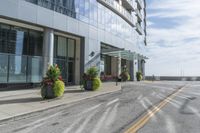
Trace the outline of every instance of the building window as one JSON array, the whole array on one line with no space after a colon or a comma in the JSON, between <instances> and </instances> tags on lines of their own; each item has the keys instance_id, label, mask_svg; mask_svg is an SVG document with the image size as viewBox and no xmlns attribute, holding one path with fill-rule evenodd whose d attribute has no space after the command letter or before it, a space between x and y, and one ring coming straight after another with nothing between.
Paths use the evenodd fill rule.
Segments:
<instances>
[{"instance_id":1,"label":"building window","mask_svg":"<svg viewBox=\"0 0 200 133\"><path fill-rule=\"evenodd\" d=\"M8 38L10 29L10 26L2 24L0 24L0 53L8 53L8 44L7 46L8 42Z\"/></svg>"},{"instance_id":2,"label":"building window","mask_svg":"<svg viewBox=\"0 0 200 133\"><path fill-rule=\"evenodd\" d=\"M65 58L67 55L67 42L66 38L58 36L60 37L58 37L57 50L57 56Z\"/></svg>"},{"instance_id":3,"label":"building window","mask_svg":"<svg viewBox=\"0 0 200 133\"><path fill-rule=\"evenodd\" d=\"M42 33L35 31L30 31L29 34L29 51L28 55L37 56L42 56L43 44L43 37Z\"/></svg>"},{"instance_id":4,"label":"building window","mask_svg":"<svg viewBox=\"0 0 200 133\"><path fill-rule=\"evenodd\" d=\"M9 25L0 23L0 83L25 83L30 82L34 83L36 82L40 82L42 78L43 58L40 56L42 56L43 38L42 32L40 32L32 30L14 26Z\"/></svg>"},{"instance_id":5,"label":"building window","mask_svg":"<svg viewBox=\"0 0 200 133\"><path fill-rule=\"evenodd\" d=\"M58 36L56 34L54 44L54 55L55 53L54 63L58 64L59 68L61 69L61 73L64 81L68 84L73 84L74 82L75 72L74 74L75 60L75 50L76 46L75 42L77 42L73 39L67 38L66 37Z\"/></svg>"},{"instance_id":6,"label":"building window","mask_svg":"<svg viewBox=\"0 0 200 133\"><path fill-rule=\"evenodd\" d=\"M73 59L74 59L75 53L75 40L71 39L68 39L68 58Z\"/></svg>"},{"instance_id":7,"label":"building window","mask_svg":"<svg viewBox=\"0 0 200 133\"><path fill-rule=\"evenodd\" d=\"M26 81L26 76L27 62L27 58L26 56L14 55L10 55L9 58L10 56L9 63L9 78L8 82L11 83L25 83Z\"/></svg>"},{"instance_id":8,"label":"building window","mask_svg":"<svg viewBox=\"0 0 200 133\"><path fill-rule=\"evenodd\" d=\"M3 54L0 54L0 83L7 83L7 79L8 77L7 78L8 74L7 76L8 72L8 56Z\"/></svg>"}]
</instances>

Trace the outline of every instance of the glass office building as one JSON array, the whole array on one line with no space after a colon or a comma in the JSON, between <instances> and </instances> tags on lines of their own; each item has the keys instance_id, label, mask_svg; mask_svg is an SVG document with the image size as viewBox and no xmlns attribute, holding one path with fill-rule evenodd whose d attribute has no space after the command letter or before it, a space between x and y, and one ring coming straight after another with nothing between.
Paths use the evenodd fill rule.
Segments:
<instances>
[{"instance_id":1,"label":"glass office building","mask_svg":"<svg viewBox=\"0 0 200 133\"><path fill-rule=\"evenodd\" d=\"M14 84L34 84L40 83L48 66L55 63L59 65L65 83L69 85L80 84L82 74L91 66L97 66L104 75L119 75L123 67L126 66L131 75L131 79L135 81L135 75L137 71L141 71L145 76L145 59L146 59L144 51L146 43L146 4L145 0L13 0L1 0L0 3L0 87L5 85Z\"/></svg>"}]
</instances>

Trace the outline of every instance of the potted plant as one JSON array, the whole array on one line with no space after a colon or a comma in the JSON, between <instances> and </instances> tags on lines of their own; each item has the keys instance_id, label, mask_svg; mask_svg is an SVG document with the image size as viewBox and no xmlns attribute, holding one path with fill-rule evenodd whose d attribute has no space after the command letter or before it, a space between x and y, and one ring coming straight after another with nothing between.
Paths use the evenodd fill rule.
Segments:
<instances>
[{"instance_id":1,"label":"potted plant","mask_svg":"<svg viewBox=\"0 0 200 133\"><path fill-rule=\"evenodd\" d=\"M142 73L141 72L137 72L136 75L137 81L141 81L143 78Z\"/></svg>"},{"instance_id":2,"label":"potted plant","mask_svg":"<svg viewBox=\"0 0 200 133\"><path fill-rule=\"evenodd\" d=\"M83 85L85 90L88 90L93 91L98 89L101 85L101 81L99 77L98 76L98 69L96 67L92 67L88 69L86 73L84 73L83 78Z\"/></svg>"},{"instance_id":3,"label":"potted plant","mask_svg":"<svg viewBox=\"0 0 200 133\"><path fill-rule=\"evenodd\" d=\"M49 66L47 71L46 73L46 77L43 78L41 85L41 95L43 99L49 99L53 98L60 97L63 95L65 87L65 85L63 81L61 76L60 75L61 73L59 67L56 65L52 65L54 66Z\"/></svg>"},{"instance_id":4,"label":"potted plant","mask_svg":"<svg viewBox=\"0 0 200 133\"><path fill-rule=\"evenodd\" d=\"M130 80L130 76L127 70L126 66L124 66L121 74L120 75L121 81L129 81Z\"/></svg>"}]
</instances>

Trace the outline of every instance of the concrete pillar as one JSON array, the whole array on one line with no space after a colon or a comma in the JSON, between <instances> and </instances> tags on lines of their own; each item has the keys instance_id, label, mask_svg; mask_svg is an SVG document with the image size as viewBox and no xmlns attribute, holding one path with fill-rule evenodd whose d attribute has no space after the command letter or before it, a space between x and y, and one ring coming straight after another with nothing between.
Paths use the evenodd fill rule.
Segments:
<instances>
[{"instance_id":1,"label":"concrete pillar","mask_svg":"<svg viewBox=\"0 0 200 133\"><path fill-rule=\"evenodd\" d=\"M111 75L118 76L118 59L115 57L111 57Z\"/></svg>"},{"instance_id":2,"label":"concrete pillar","mask_svg":"<svg viewBox=\"0 0 200 133\"><path fill-rule=\"evenodd\" d=\"M80 84L80 55L81 51L80 53L81 48L80 39L76 39L76 48L75 52L76 50L75 55L76 53L75 58L75 83L76 85Z\"/></svg>"},{"instance_id":3,"label":"concrete pillar","mask_svg":"<svg viewBox=\"0 0 200 133\"><path fill-rule=\"evenodd\" d=\"M44 64L43 73L44 77L46 74L47 68L48 70L48 65L53 65L53 61L54 45L54 33L53 29L45 28L44 32L43 43L43 52Z\"/></svg>"},{"instance_id":4,"label":"concrete pillar","mask_svg":"<svg viewBox=\"0 0 200 133\"><path fill-rule=\"evenodd\" d=\"M134 81L134 61L130 61L130 80L133 81Z\"/></svg>"},{"instance_id":5,"label":"concrete pillar","mask_svg":"<svg viewBox=\"0 0 200 133\"><path fill-rule=\"evenodd\" d=\"M145 79L145 60L143 60L142 63L142 67L143 79Z\"/></svg>"},{"instance_id":6,"label":"concrete pillar","mask_svg":"<svg viewBox=\"0 0 200 133\"><path fill-rule=\"evenodd\" d=\"M119 55L118 60L118 77L121 73L121 55Z\"/></svg>"},{"instance_id":7,"label":"concrete pillar","mask_svg":"<svg viewBox=\"0 0 200 133\"><path fill-rule=\"evenodd\" d=\"M137 77L136 79L136 74L138 71L138 60L134 60L133 62L134 64L134 69L133 67L134 71L134 81L136 81Z\"/></svg>"}]
</instances>

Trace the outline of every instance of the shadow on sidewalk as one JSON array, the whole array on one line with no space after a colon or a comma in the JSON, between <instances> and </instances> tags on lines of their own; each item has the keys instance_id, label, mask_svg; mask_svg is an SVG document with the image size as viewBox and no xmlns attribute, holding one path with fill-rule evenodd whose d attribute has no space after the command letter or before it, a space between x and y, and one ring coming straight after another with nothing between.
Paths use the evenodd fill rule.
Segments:
<instances>
[{"instance_id":1,"label":"shadow on sidewalk","mask_svg":"<svg viewBox=\"0 0 200 133\"><path fill-rule=\"evenodd\" d=\"M86 91L84 90L65 90L64 94L65 93L81 93Z\"/></svg>"},{"instance_id":2,"label":"shadow on sidewalk","mask_svg":"<svg viewBox=\"0 0 200 133\"><path fill-rule=\"evenodd\" d=\"M12 99L0 100L0 105L9 104L25 103L36 102L42 102L46 100L42 99L42 97L31 97L33 98L30 97L28 98L18 98ZM70 90L65 90L64 94L65 93L69 93L67 94L74 93L82 93L87 91L83 90L72 90L68 89ZM54 99L50 99L48 100L52 100Z\"/></svg>"},{"instance_id":3,"label":"shadow on sidewalk","mask_svg":"<svg viewBox=\"0 0 200 133\"><path fill-rule=\"evenodd\" d=\"M7 104L12 104L19 103L23 103L36 102L43 101L43 99L39 97L35 97L37 98L22 98L18 99L4 100L0 100L0 105Z\"/></svg>"}]
</instances>

